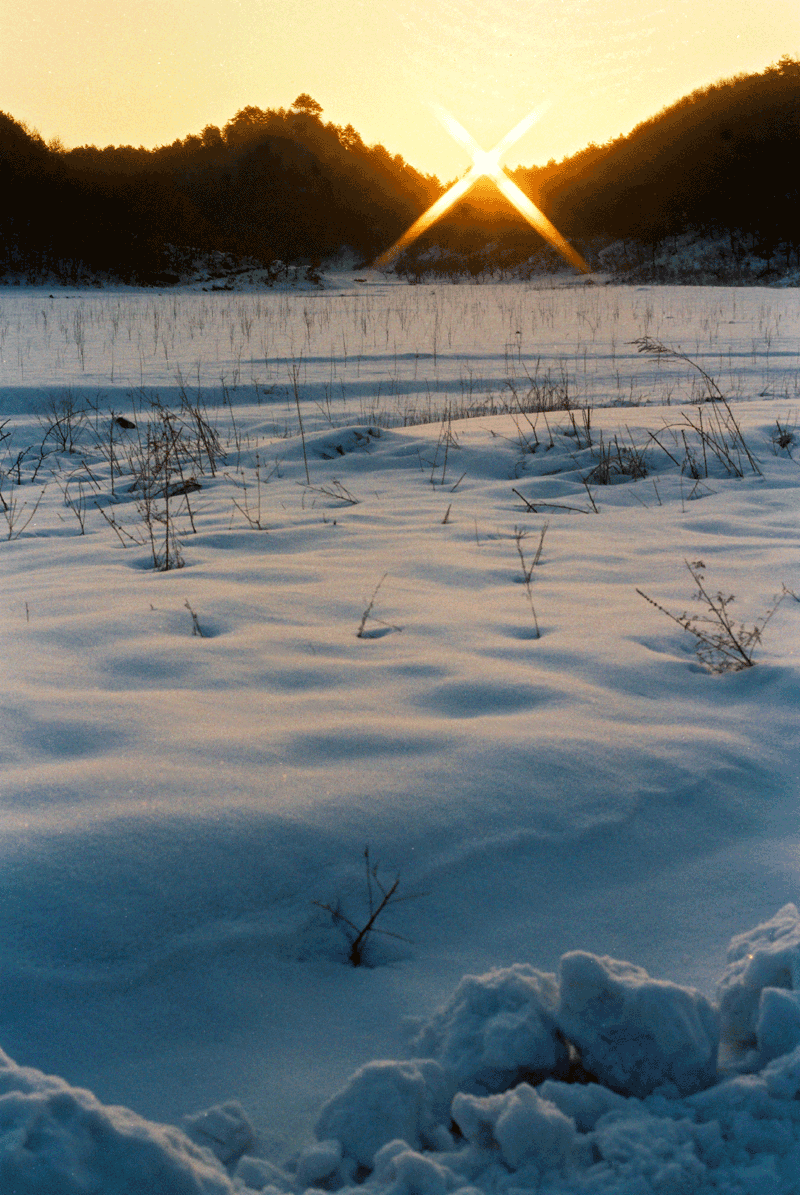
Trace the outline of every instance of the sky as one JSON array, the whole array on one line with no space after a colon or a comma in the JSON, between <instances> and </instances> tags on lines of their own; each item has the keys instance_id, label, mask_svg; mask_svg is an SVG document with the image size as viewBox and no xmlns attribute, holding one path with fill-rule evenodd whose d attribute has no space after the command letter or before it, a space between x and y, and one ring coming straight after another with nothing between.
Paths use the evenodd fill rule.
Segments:
<instances>
[{"instance_id":1,"label":"sky","mask_svg":"<svg viewBox=\"0 0 800 1195\"><path fill-rule=\"evenodd\" d=\"M695 88L741 72L759 71L785 54L800 56L800 7L795 0L525 0L203 0L138 0L34 0L26 5L0 0L0 109L63 144L165 144L213 124L222 125L242 106L289 107L300 92L308 92L323 106L323 119L354 126L368 143L380 142L421 170L449 180L464 171L470 160L434 117L430 104L442 104L488 149L532 109L549 101L546 113L504 159L508 165L543 163L620 135Z\"/></svg>"}]
</instances>

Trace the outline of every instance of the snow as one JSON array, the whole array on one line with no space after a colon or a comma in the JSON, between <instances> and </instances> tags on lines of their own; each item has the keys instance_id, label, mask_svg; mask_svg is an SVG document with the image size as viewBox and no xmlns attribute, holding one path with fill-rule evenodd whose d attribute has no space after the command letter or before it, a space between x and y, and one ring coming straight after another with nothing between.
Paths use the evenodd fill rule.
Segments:
<instances>
[{"instance_id":1,"label":"snow","mask_svg":"<svg viewBox=\"0 0 800 1195\"><path fill-rule=\"evenodd\" d=\"M780 1022L792 1023L792 1005L780 996L783 989L796 990L800 987L800 915L795 905L788 903L771 918L750 931L736 936L731 940L728 952L728 965L720 979L718 993L724 1039L734 1047L762 1046L764 1033L771 1037L773 1032L769 1027L777 1010L781 1009Z\"/></svg>"},{"instance_id":2,"label":"snow","mask_svg":"<svg viewBox=\"0 0 800 1195\"><path fill-rule=\"evenodd\" d=\"M197 1148L176 1128L147 1122L126 1108L102 1106L91 1092L73 1088L59 1078L48 1076L34 1069L20 1067L0 1051L0 1180L3 1190L19 1195L46 1193L61 1195L84 1195L88 1191L102 1191L107 1195L128 1195L135 1190L143 1195L161 1195L168 1191L180 1195L223 1195L231 1190L227 1177L204 1150Z\"/></svg>"},{"instance_id":3,"label":"snow","mask_svg":"<svg viewBox=\"0 0 800 1195\"><path fill-rule=\"evenodd\" d=\"M357 1167L372 1168L376 1154L391 1141L401 1139L415 1149L435 1147L437 1130L448 1117L453 1093L444 1070L436 1061L426 1060L370 1062L355 1073L345 1088L323 1107L315 1128L316 1136L322 1141L338 1141L345 1155L353 1160ZM309 1164L303 1154L302 1170Z\"/></svg>"},{"instance_id":4,"label":"snow","mask_svg":"<svg viewBox=\"0 0 800 1195\"><path fill-rule=\"evenodd\" d=\"M668 1085L684 1096L709 1086L716 1078L719 1041L719 1016L708 1000L698 992L664 981L653 981L642 967L576 950L562 956L559 968L559 1000L557 1023L564 1037L577 1047L584 1069L612 1090L641 1097Z\"/></svg>"},{"instance_id":5,"label":"snow","mask_svg":"<svg viewBox=\"0 0 800 1195\"><path fill-rule=\"evenodd\" d=\"M465 976L447 1004L439 1010L412 1045L421 1055L435 1057L443 1063L461 1090L474 1090L479 1093L504 1091L524 1077L539 1074L542 1078L567 1071L569 1057L556 1017L559 991L554 975L542 973L527 965L517 964L510 968L496 970L482 976Z\"/></svg>"},{"instance_id":6,"label":"snow","mask_svg":"<svg viewBox=\"0 0 800 1195\"><path fill-rule=\"evenodd\" d=\"M54 292L9 288L0 295L0 421L4 421L0 657L3 663L0 983L0 1188L28 1193L360 1190L369 1195L463 1192L796 1192L800 1159L798 921L798 443L800 302L797 290L519 285L403 287L366 271L364 284L338 275L320 293ZM213 468L197 441L181 467L201 485L172 507L184 568L155 571L130 467L182 396L205 412L224 452ZM710 592L736 595L732 614L751 627L785 594L755 646L756 667L713 672L696 656L692 637L636 593L640 590L673 614L703 612L684 562L701 561ZM354 932L370 917L363 848L368 844L373 902L400 876L396 895L365 942L365 967L346 963ZM681 349L719 383L730 406L706 402L703 378L690 362L636 351L644 334ZM77 405L73 453L52 423Z\"/></svg>"}]
</instances>

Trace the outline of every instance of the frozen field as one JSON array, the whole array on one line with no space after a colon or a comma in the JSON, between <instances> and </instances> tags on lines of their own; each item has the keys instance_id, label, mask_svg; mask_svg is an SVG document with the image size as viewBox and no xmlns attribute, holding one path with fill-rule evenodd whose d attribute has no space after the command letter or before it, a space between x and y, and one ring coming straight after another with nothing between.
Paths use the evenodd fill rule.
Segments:
<instances>
[{"instance_id":1,"label":"frozen field","mask_svg":"<svg viewBox=\"0 0 800 1195\"><path fill-rule=\"evenodd\" d=\"M0 1045L17 1064L62 1077L61 1089L0 1064L0 1177L13 1192L119 1195L349 1187L396 1195L442 1195L449 1190L645 1193L800 1191L799 1008L790 995L750 1039L725 1037L724 1064L753 1072L693 1096L690 1087L648 1095L585 1064L600 1086L563 1085L564 1065L538 1071L525 1053L538 979L504 972L467 1018L507 1083L456 1067L439 1023L412 1042L463 978L520 963L550 973L569 950L622 959L715 1001L730 938L767 920L799 896L800 291L569 285L398 286L369 273L331 278L326 290L263 293L0 291L2 785ZM702 664L693 637L636 592L677 614L707 615L686 561L747 628L772 613L750 669ZM228 1171L176 1134L93 1104L74 1087L162 1124L237 1099L253 1127L215 1128ZM401 937L368 936L363 967L349 966L345 917L361 928L368 917L364 846L383 884L401 883L376 926ZM764 935L789 951L751 987L800 989L800 921L790 913ZM339 1143L306 1150L322 1105L372 1059L404 1059L421 1051L436 1063L367 1075L324 1116L319 1135ZM553 1023L588 1058L593 1043L568 1030L566 970ZM505 1089L552 1074L538 1096ZM407 1145L374 1162L374 1150L399 1136ZM574 1092L595 1092L593 1120ZM671 1018L655 985L656 1020Z\"/></svg>"}]
</instances>

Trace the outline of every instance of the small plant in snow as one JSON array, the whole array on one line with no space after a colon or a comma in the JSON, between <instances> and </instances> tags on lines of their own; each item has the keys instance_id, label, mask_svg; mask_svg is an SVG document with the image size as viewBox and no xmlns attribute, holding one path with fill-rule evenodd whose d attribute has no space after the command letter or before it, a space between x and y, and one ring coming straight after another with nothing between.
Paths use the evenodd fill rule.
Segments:
<instances>
[{"instance_id":1,"label":"small plant in snow","mask_svg":"<svg viewBox=\"0 0 800 1195\"><path fill-rule=\"evenodd\" d=\"M340 502L345 505L359 505L360 499L356 498L339 479L333 478L329 483L316 486L308 484L303 486L307 491L318 494L323 497Z\"/></svg>"},{"instance_id":2,"label":"small plant in snow","mask_svg":"<svg viewBox=\"0 0 800 1195\"><path fill-rule=\"evenodd\" d=\"M612 484L618 478L627 477L637 480L647 477L648 472L646 457L647 447L637 447L631 438L630 445L620 444L617 436L613 436L613 442L603 442L602 432L596 455L598 461L583 481L601 485Z\"/></svg>"},{"instance_id":3,"label":"small plant in snow","mask_svg":"<svg viewBox=\"0 0 800 1195\"><path fill-rule=\"evenodd\" d=\"M378 593L389 573L384 573L377 584L364 610L356 633L356 637L361 638L372 638L377 637L388 632L370 632L366 630L366 623L371 619L389 630L402 631L401 627L391 624L385 623L375 617L372 612Z\"/></svg>"},{"instance_id":4,"label":"small plant in snow","mask_svg":"<svg viewBox=\"0 0 800 1195\"><path fill-rule=\"evenodd\" d=\"M205 637L205 635L199 622L199 619L197 614L190 604L187 598L184 603L185 608L189 611L192 621L192 636Z\"/></svg>"},{"instance_id":5,"label":"small plant in snow","mask_svg":"<svg viewBox=\"0 0 800 1195\"><path fill-rule=\"evenodd\" d=\"M344 914L339 899L335 905L314 901L315 905L330 914L334 924L343 931L349 942L348 961L354 967L362 966L369 935L374 933L408 942L409 940L401 935L377 926L376 922L391 905L418 898L426 894L420 893L399 896L400 874L387 887L379 876L379 864L371 864L368 845L364 850L366 904L368 908L358 922L353 921Z\"/></svg>"},{"instance_id":6,"label":"small plant in snow","mask_svg":"<svg viewBox=\"0 0 800 1195\"><path fill-rule=\"evenodd\" d=\"M262 471L260 457L256 453L255 479L254 494L253 496L243 471L240 480L229 476L229 480L242 491L242 500L232 499L233 507L241 513L247 522L251 529L268 530L263 521L262 510L262 488L271 478L277 470L277 464L265 477Z\"/></svg>"},{"instance_id":7,"label":"small plant in snow","mask_svg":"<svg viewBox=\"0 0 800 1195\"><path fill-rule=\"evenodd\" d=\"M725 595L720 591L712 595L705 585L704 563L700 560L684 562L697 587L693 600L703 603L703 613L674 615L638 588L636 592L649 603L695 637L695 652L701 663L715 674L741 670L754 666L753 650L760 643L763 630L789 592L785 586L765 615L750 628L733 620L729 608L735 600L733 595Z\"/></svg>"},{"instance_id":8,"label":"small plant in snow","mask_svg":"<svg viewBox=\"0 0 800 1195\"><path fill-rule=\"evenodd\" d=\"M703 380L706 391L706 400L711 401L723 401L724 397L716 382L702 367L679 348L674 348L666 345L656 338L647 335L630 342L637 347L638 352L651 354L683 361L699 372Z\"/></svg>"},{"instance_id":9,"label":"small plant in snow","mask_svg":"<svg viewBox=\"0 0 800 1195\"><path fill-rule=\"evenodd\" d=\"M770 435L770 441L776 454L781 450L785 450L791 456L791 449L797 442L797 438L794 426L789 426L788 422L781 423L780 419L776 419L775 424L775 428Z\"/></svg>"},{"instance_id":10,"label":"small plant in snow","mask_svg":"<svg viewBox=\"0 0 800 1195\"><path fill-rule=\"evenodd\" d=\"M535 636L538 640L541 636L538 621L533 601L531 583L534 568L539 564L543 547L544 540L549 524L545 523L541 530L538 546L531 560L526 561L523 547L523 543L529 533L524 528L514 527L514 538L522 569L522 576L529 602L535 626Z\"/></svg>"}]
</instances>

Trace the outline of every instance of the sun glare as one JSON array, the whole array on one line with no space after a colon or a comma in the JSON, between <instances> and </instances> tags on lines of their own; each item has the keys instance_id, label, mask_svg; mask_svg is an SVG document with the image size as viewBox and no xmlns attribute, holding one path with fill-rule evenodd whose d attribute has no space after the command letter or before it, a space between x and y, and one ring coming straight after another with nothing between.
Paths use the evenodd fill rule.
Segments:
<instances>
[{"instance_id":1,"label":"sun glare","mask_svg":"<svg viewBox=\"0 0 800 1195\"><path fill-rule=\"evenodd\" d=\"M486 152L452 115L436 105L433 109L443 125L471 156L473 164L465 176L452 185L395 243L375 260L374 267L384 267L392 263L398 255L452 208L472 187L481 177L489 177L518 211L570 264L583 273L589 273L590 269L581 256L561 235L551 222L505 173L500 163L501 157L532 125L542 113L543 106L534 110L505 135L492 150Z\"/></svg>"},{"instance_id":2,"label":"sun glare","mask_svg":"<svg viewBox=\"0 0 800 1195\"><path fill-rule=\"evenodd\" d=\"M481 175L495 176L499 167L499 161L496 153L479 150L474 156L473 161L473 170L481 173Z\"/></svg>"}]
</instances>

